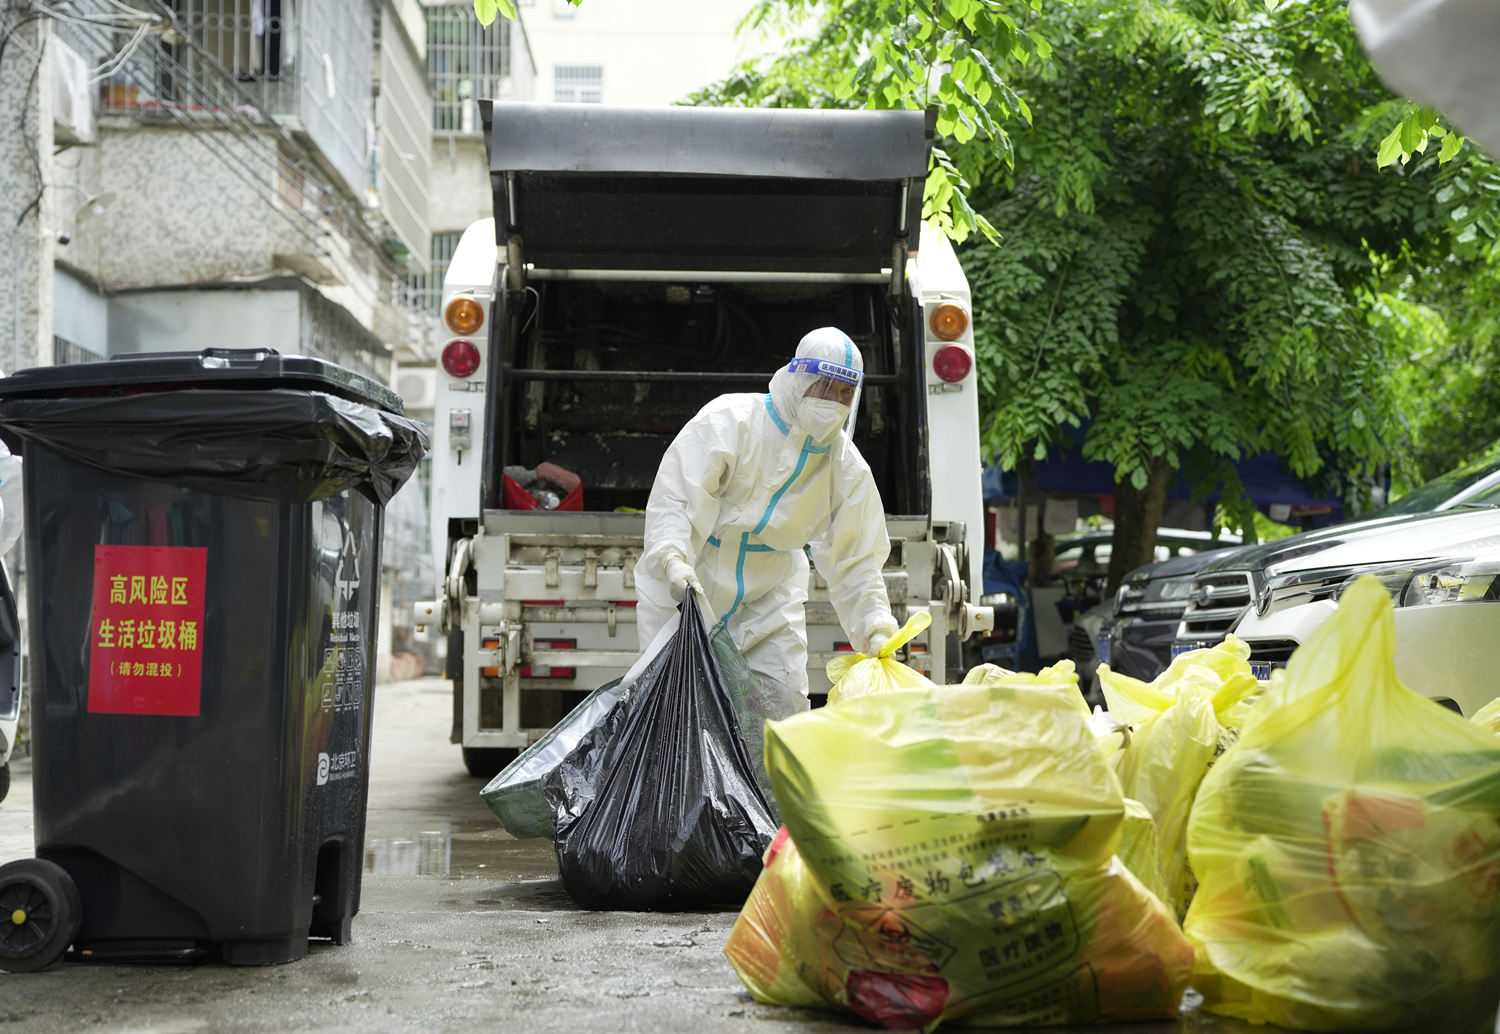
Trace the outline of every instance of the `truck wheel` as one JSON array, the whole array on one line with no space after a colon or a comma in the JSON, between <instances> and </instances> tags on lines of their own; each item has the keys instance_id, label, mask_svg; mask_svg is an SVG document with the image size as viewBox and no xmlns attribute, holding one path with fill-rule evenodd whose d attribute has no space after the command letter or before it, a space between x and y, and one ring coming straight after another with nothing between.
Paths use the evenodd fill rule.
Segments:
<instances>
[{"instance_id":1,"label":"truck wheel","mask_svg":"<svg viewBox=\"0 0 1500 1034\"><path fill-rule=\"evenodd\" d=\"M518 750L511 748L475 748L463 747L462 752L463 760L469 775L474 778L491 779L518 757Z\"/></svg>"},{"instance_id":2,"label":"truck wheel","mask_svg":"<svg viewBox=\"0 0 1500 1034\"><path fill-rule=\"evenodd\" d=\"M16 973L40 971L56 963L72 943L81 925L81 899L74 880L59 865L40 859L24 859L0 866L0 970Z\"/></svg>"}]
</instances>

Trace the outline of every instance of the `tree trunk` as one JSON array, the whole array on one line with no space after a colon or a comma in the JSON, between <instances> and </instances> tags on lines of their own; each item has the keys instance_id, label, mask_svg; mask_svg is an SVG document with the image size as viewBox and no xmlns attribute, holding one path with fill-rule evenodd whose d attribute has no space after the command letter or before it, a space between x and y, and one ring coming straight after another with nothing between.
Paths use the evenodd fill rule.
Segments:
<instances>
[{"instance_id":1,"label":"tree trunk","mask_svg":"<svg viewBox=\"0 0 1500 1034\"><path fill-rule=\"evenodd\" d=\"M1116 496L1115 523L1105 598L1112 596L1130 571L1154 561L1156 534L1164 509L1166 495L1173 471L1165 457L1156 457L1150 463L1148 480L1144 489L1137 490L1128 480L1119 486Z\"/></svg>"}]
</instances>

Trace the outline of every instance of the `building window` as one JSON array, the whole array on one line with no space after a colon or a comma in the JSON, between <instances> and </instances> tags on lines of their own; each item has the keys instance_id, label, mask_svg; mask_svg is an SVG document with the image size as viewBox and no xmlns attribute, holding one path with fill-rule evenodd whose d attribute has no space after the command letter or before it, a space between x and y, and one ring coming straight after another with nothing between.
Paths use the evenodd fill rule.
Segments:
<instances>
[{"instance_id":1,"label":"building window","mask_svg":"<svg viewBox=\"0 0 1500 1034\"><path fill-rule=\"evenodd\" d=\"M497 18L488 28L481 26L475 17L472 3L426 8L428 77L433 99L433 128L435 132L479 132L476 102L482 99L495 99L501 95L502 81L510 75L510 21L504 17Z\"/></svg>"},{"instance_id":2,"label":"building window","mask_svg":"<svg viewBox=\"0 0 1500 1034\"><path fill-rule=\"evenodd\" d=\"M602 103L603 75L602 65L556 65L554 69L553 101L565 103Z\"/></svg>"},{"instance_id":3,"label":"building window","mask_svg":"<svg viewBox=\"0 0 1500 1034\"><path fill-rule=\"evenodd\" d=\"M441 319L442 288L444 276L458 245L462 232L432 233L429 257L424 272L406 277L407 307L417 311L428 312Z\"/></svg>"},{"instance_id":4,"label":"building window","mask_svg":"<svg viewBox=\"0 0 1500 1034\"><path fill-rule=\"evenodd\" d=\"M203 48L236 79L243 82L280 78L283 71L284 22L281 0L177 0L173 5L179 22L187 27ZM188 58L188 48L180 47L179 61Z\"/></svg>"}]
</instances>

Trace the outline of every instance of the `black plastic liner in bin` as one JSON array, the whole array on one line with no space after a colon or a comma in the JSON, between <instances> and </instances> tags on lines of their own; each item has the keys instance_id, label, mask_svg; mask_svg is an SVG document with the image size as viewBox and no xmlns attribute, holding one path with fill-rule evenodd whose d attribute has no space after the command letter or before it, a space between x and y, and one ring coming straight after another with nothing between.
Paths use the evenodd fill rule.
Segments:
<instances>
[{"instance_id":1,"label":"black plastic liner in bin","mask_svg":"<svg viewBox=\"0 0 1500 1034\"><path fill-rule=\"evenodd\" d=\"M97 958L221 956L233 964L277 963L305 956L310 935L345 943L359 903L377 626L383 506L425 454L428 436L384 386L323 361L257 350L156 355L81 366L28 369L0 381L0 434L24 459L37 856L62 866L81 892L82 924L73 946Z\"/></svg>"},{"instance_id":2,"label":"black plastic liner in bin","mask_svg":"<svg viewBox=\"0 0 1500 1034\"><path fill-rule=\"evenodd\" d=\"M556 768L542 778L542 791L553 812L559 868L565 889L579 906L598 909L662 910L743 905L762 868L762 856L778 827L758 785L694 594L690 592L680 609L680 626L637 678L631 690Z\"/></svg>"}]
</instances>

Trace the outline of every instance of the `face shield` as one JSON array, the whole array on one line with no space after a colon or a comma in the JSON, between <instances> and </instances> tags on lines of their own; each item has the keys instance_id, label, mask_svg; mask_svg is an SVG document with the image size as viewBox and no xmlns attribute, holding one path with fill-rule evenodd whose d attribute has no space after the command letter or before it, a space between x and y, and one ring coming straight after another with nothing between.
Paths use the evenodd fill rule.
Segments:
<instances>
[{"instance_id":1,"label":"face shield","mask_svg":"<svg viewBox=\"0 0 1500 1034\"><path fill-rule=\"evenodd\" d=\"M862 356L850 338L837 328L825 327L808 333L799 343L796 358L775 373L771 383L772 396L778 411L791 423L799 425L821 443L831 440L838 429L845 426L852 435L863 377Z\"/></svg>"}]
</instances>

